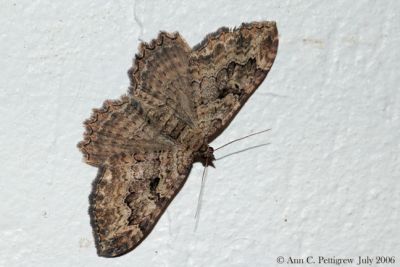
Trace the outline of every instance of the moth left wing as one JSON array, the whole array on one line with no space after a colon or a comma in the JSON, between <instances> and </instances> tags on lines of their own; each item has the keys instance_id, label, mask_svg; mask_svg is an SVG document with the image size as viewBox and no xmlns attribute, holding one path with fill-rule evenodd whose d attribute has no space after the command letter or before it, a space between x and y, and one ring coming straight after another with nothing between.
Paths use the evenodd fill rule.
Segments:
<instances>
[{"instance_id":1,"label":"moth left wing","mask_svg":"<svg viewBox=\"0 0 400 267\"><path fill-rule=\"evenodd\" d=\"M145 112L139 102L128 96L123 96L117 100L109 100L105 101L101 109L94 109L91 117L84 122L86 130L84 134L84 140L78 143L78 147L83 154L85 162L93 166L98 167L104 165L108 158L122 153L129 154L140 151L153 151L174 146L175 142L166 136L161 134L161 129L158 124L148 122L148 117L143 113Z\"/></svg>"},{"instance_id":2,"label":"moth left wing","mask_svg":"<svg viewBox=\"0 0 400 267\"><path fill-rule=\"evenodd\" d=\"M192 79L190 84L195 94L193 100L200 126L208 133L210 142L227 126L247 100L262 82L271 68L277 53L278 43L278 34L275 22L255 22L247 24L242 24L240 28L232 29L222 28L206 37L203 42L194 47L189 58L189 71Z\"/></svg>"},{"instance_id":3,"label":"moth left wing","mask_svg":"<svg viewBox=\"0 0 400 267\"><path fill-rule=\"evenodd\" d=\"M147 153L143 152L130 155L121 154L111 157L99 170L98 176L93 184L93 189L90 199L90 214L98 255L105 257L113 257L120 256L132 250L142 242L151 231L166 208L184 184L192 166L193 159L190 152L174 148L170 148L174 150Z\"/></svg>"}]
</instances>

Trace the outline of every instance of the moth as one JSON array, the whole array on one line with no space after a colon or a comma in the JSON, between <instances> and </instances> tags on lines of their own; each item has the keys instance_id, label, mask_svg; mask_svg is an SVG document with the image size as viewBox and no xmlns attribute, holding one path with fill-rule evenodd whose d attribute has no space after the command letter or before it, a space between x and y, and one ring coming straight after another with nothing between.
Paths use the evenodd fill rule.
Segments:
<instances>
[{"instance_id":1,"label":"moth","mask_svg":"<svg viewBox=\"0 0 400 267\"><path fill-rule=\"evenodd\" d=\"M84 139L78 145L86 163L98 168L98 174L93 183L89 212L98 255L105 257L116 257L133 250L148 236L167 207L183 186L191 170L193 163L200 162L205 166L212 165L214 149L209 145L228 125L265 78L271 68L277 53L278 45L278 34L276 22L261 22L244 23L238 28L231 29L223 27L205 37L203 41L191 48L179 33L160 32L157 38L148 43L141 43L132 67L128 72L130 83L128 93L115 100L106 100L101 109L94 109L91 117L84 122L85 128Z\"/></svg>"}]
</instances>

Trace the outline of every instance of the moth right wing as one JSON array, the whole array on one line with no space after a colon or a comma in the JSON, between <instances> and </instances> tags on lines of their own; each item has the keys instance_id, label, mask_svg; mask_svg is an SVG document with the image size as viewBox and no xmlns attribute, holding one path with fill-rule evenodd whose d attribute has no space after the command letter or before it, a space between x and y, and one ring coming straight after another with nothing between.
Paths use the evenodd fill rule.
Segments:
<instances>
[{"instance_id":1,"label":"moth right wing","mask_svg":"<svg viewBox=\"0 0 400 267\"><path fill-rule=\"evenodd\" d=\"M193 97L193 92L189 86L188 67L189 57L191 49L179 33L173 33L161 32L157 38L148 43L141 43L139 47L139 52L136 56L133 66L128 72L131 82L129 94L140 101L144 108L150 109L155 115L151 114L156 120L160 116L167 121L170 116L190 126L194 126L196 119L192 101Z\"/></svg>"},{"instance_id":2,"label":"moth right wing","mask_svg":"<svg viewBox=\"0 0 400 267\"><path fill-rule=\"evenodd\" d=\"M193 48L189 61L189 71L192 76L191 85L195 93L194 97L195 109L201 126L208 134L210 142L226 127L265 78L271 68L276 56L278 47L278 33L275 22L262 22L244 23L238 28L232 29L222 28L206 37L203 42Z\"/></svg>"},{"instance_id":3,"label":"moth right wing","mask_svg":"<svg viewBox=\"0 0 400 267\"><path fill-rule=\"evenodd\" d=\"M111 158L100 168L98 176L93 184L93 189L90 199L90 214L97 251L100 256L107 257L113 257L120 256L132 250L142 242L151 231L169 204L185 183L193 162L192 155L188 150L173 149L159 152L137 153L132 156L122 154Z\"/></svg>"}]
</instances>

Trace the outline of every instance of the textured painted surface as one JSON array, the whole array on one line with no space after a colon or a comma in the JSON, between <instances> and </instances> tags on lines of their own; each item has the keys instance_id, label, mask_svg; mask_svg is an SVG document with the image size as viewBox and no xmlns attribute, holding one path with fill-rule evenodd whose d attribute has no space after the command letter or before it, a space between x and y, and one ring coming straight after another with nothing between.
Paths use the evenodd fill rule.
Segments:
<instances>
[{"instance_id":1,"label":"textured painted surface","mask_svg":"<svg viewBox=\"0 0 400 267\"><path fill-rule=\"evenodd\" d=\"M147 266L276 266L277 256L324 256L351 257L361 255L396 255L400 263L400 183L400 130L400 54L398 50L400 43L400 3L396 1L358 1L351 4L347 1L258 1L241 6L232 1L140 1L136 2L81 1L72 3L57 1L2 1L0 11L0 50L1 56L0 89L1 107L0 157L2 164L0 179L0 266ZM212 145L216 147L230 140L260 129L273 128L268 134L245 140L216 153L216 158L266 142L271 144L227 157L215 162L217 168L209 170L199 228L194 232L194 216L202 169L201 164L195 165L187 182L149 237L132 253L117 259L103 259L96 255L87 213L90 184L97 170L81 163L81 154L74 145L81 139L83 118L106 98L116 98L127 88L129 81L126 74L140 39L149 40L155 37L159 30L179 31L192 46L207 33L216 30L220 25L233 26L252 20L276 20L280 34L279 54L268 77L228 128Z\"/></svg>"}]
</instances>

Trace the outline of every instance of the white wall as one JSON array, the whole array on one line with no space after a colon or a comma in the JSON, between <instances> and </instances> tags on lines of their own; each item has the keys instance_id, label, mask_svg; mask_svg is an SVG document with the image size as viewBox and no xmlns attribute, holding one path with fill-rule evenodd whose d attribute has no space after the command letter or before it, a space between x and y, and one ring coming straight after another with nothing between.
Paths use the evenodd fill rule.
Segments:
<instances>
[{"instance_id":1,"label":"white wall","mask_svg":"<svg viewBox=\"0 0 400 267\"><path fill-rule=\"evenodd\" d=\"M400 267L400 156L400 75L400 1L251 1L180 1L27 1L12 1L0 0L0 126L0 160L2 168L0 175L0 266L277 266L276 257L318 257L396 256ZM117 259L103 259L96 255L87 212L91 184L97 170L83 163L75 144L82 139L83 120L89 117L92 108L100 107L104 99L118 97L125 92L129 82L126 72L130 65L140 39L148 41L155 37L159 30L179 31L192 46L221 26L235 26L254 20L276 20L280 34L280 45L277 58L270 74L233 122L215 142L214 147L258 130L273 128L270 133L245 140L217 153L217 157L264 143L270 144L228 157L216 162L217 168L209 170L199 228L194 232L194 216L201 178L202 165L196 164L185 186L170 206L150 236L133 252Z\"/></svg>"}]
</instances>

